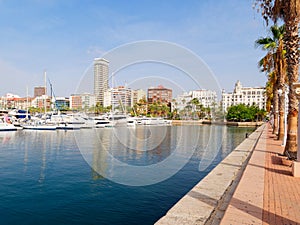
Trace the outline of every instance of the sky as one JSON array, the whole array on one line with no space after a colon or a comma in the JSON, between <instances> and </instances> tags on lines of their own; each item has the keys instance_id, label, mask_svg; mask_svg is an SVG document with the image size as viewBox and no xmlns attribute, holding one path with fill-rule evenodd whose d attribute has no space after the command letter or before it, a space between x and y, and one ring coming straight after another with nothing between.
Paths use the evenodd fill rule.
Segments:
<instances>
[{"instance_id":1,"label":"sky","mask_svg":"<svg viewBox=\"0 0 300 225\"><path fill-rule=\"evenodd\" d=\"M48 72L47 76L51 81L56 96L66 96L78 92L78 88L86 76L92 76L91 69L94 58L106 56L118 49L122 49L125 58L130 57L131 51L124 51L124 46L151 40L179 47L198 57L209 70L211 75L201 74L203 81L209 76L213 75L220 88L232 92L236 81L240 80L243 86L265 86L266 76L260 72L257 66L257 62L265 53L260 49L255 48L254 41L259 38L267 35L267 28L261 17L252 6L255 0L189 0L185 1L173 0L126 1L78 0L0 0L0 77L1 81L0 96L10 92L25 97L27 86L29 90L29 95L33 95L33 88L44 84L44 71ZM181 71L179 67L172 68L165 64L165 68L146 62L144 66L132 64L119 72L118 85L126 83L146 85L156 85L161 83L167 87L170 82L183 88L179 90L191 90L199 88L189 81L186 74ZM186 58L181 61L186 63L184 67L189 68L189 62ZM142 83L140 77L145 79ZM110 58L111 63L115 58Z\"/></svg>"}]
</instances>

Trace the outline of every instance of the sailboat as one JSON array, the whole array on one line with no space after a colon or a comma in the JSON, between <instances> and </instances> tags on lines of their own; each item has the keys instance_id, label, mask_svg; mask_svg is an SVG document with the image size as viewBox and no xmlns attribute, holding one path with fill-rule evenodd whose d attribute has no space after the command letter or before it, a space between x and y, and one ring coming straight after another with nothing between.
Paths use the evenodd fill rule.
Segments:
<instances>
[{"instance_id":1,"label":"sailboat","mask_svg":"<svg viewBox=\"0 0 300 225\"><path fill-rule=\"evenodd\" d=\"M23 129L38 130L56 130L56 126L49 124L46 123L46 121L36 117L31 117L31 119L26 123L22 125ZM44 72L45 82L45 94L44 101L45 115L46 113L46 102L47 104L46 97L46 77L46 71ZM27 109L26 118L28 118L28 87L27 90Z\"/></svg>"}]
</instances>

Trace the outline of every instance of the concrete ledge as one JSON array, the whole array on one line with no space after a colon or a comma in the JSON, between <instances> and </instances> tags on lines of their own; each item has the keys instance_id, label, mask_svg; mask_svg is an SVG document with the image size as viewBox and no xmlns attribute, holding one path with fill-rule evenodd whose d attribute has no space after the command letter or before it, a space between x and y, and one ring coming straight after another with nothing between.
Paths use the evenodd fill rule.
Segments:
<instances>
[{"instance_id":1,"label":"concrete ledge","mask_svg":"<svg viewBox=\"0 0 300 225\"><path fill-rule=\"evenodd\" d=\"M294 161L292 165L292 173L294 177L300 177L300 162L298 161Z\"/></svg>"},{"instance_id":2,"label":"concrete ledge","mask_svg":"<svg viewBox=\"0 0 300 225\"><path fill-rule=\"evenodd\" d=\"M174 126L178 125L176 126L187 125L202 125L202 120L172 120L172 125Z\"/></svg>"},{"instance_id":3,"label":"concrete ledge","mask_svg":"<svg viewBox=\"0 0 300 225\"><path fill-rule=\"evenodd\" d=\"M242 127L256 127L260 126L265 123L263 122L231 122L227 121L229 122L215 121L205 121L205 119L202 123L202 124L219 125L235 126Z\"/></svg>"},{"instance_id":4,"label":"concrete ledge","mask_svg":"<svg viewBox=\"0 0 300 225\"><path fill-rule=\"evenodd\" d=\"M172 125L176 126L176 125L180 126L181 125L203 125L201 124L210 125L223 125L230 126L247 127L256 127L260 126L265 123L263 122L227 122L219 121L201 120L172 120Z\"/></svg>"},{"instance_id":5,"label":"concrete ledge","mask_svg":"<svg viewBox=\"0 0 300 225\"><path fill-rule=\"evenodd\" d=\"M210 219L212 215L222 217L219 213L215 213L217 208L225 211L227 205L223 201L229 201L230 198L227 198L226 193L232 193L233 191L231 187L239 174L243 171L251 153L253 150L265 126L264 124L255 131L229 154L226 158L191 190L168 211L166 215L156 222L156 224L205 224Z\"/></svg>"}]
</instances>

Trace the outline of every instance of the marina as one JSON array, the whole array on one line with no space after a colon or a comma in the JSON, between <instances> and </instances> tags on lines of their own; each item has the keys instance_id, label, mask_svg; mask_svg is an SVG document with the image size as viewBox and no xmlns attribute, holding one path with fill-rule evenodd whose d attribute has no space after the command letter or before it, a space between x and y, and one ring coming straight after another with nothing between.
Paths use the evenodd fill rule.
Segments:
<instances>
[{"instance_id":1,"label":"marina","mask_svg":"<svg viewBox=\"0 0 300 225\"><path fill-rule=\"evenodd\" d=\"M0 70L1 83L0 108L0 225L64 224L163 225L300 224L300 109L299 50L300 0L202 1L192 0L184 4L180 1L11 1L1 1Z\"/></svg>"},{"instance_id":2,"label":"marina","mask_svg":"<svg viewBox=\"0 0 300 225\"><path fill-rule=\"evenodd\" d=\"M70 114L63 114L59 112L50 112L43 114L38 114L34 116L30 115L27 111L23 110L11 110L1 116L0 130L6 131L15 130L18 128L22 129L43 130L54 130L58 129L67 130L95 128L128 127L134 128L139 125L148 126L167 126L172 124L172 121L158 117L133 117L128 115L122 114L113 114L113 113L101 115L93 116L88 116L82 113ZM9 122L4 122L5 120L9 120Z\"/></svg>"}]
</instances>

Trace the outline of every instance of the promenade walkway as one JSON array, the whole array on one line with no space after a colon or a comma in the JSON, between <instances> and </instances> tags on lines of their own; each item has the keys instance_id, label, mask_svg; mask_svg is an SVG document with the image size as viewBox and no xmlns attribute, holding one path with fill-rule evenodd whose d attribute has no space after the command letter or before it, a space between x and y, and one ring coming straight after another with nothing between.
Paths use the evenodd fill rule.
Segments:
<instances>
[{"instance_id":1,"label":"promenade walkway","mask_svg":"<svg viewBox=\"0 0 300 225\"><path fill-rule=\"evenodd\" d=\"M231 199L220 224L228 225L231 224L282 224L300 224L300 178L296 178L292 176L292 167L282 165L281 160L277 153L283 153L283 148L281 145L281 141L276 140L276 136L272 134L270 126L266 126L254 150L251 158ZM213 224L217 224L219 222L214 220Z\"/></svg>"}]
</instances>

